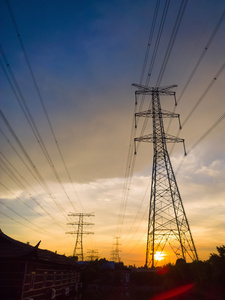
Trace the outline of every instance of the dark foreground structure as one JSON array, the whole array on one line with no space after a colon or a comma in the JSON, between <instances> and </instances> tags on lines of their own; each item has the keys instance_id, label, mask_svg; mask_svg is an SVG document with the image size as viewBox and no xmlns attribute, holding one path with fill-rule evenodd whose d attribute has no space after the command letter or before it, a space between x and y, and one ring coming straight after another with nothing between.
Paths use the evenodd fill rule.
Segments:
<instances>
[{"instance_id":1,"label":"dark foreground structure","mask_svg":"<svg viewBox=\"0 0 225 300\"><path fill-rule=\"evenodd\" d=\"M62 299L70 294L78 292L81 288L79 267L74 260L63 255L59 255L50 251L39 249L40 241L35 247L15 240L7 236L0 229L0 288L1 294L0 299L9 300L35 300Z\"/></svg>"}]
</instances>

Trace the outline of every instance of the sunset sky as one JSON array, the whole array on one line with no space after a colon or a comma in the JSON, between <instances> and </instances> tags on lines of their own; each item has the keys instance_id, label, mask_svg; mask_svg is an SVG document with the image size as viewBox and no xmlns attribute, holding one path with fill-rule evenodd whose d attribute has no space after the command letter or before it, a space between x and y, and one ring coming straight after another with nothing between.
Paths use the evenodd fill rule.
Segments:
<instances>
[{"instance_id":1,"label":"sunset sky","mask_svg":"<svg viewBox=\"0 0 225 300\"><path fill-rule=\"evenodd\" d=\"M99 256L110 260L118 236L121 260L127 265L143 266L145 262L147 228L153 149L152 144L139 144L131 179L127 177L127 167L134 159L132 138L140 135L141 125L133 132L133 120L135 101L133 83L145 83L155 46L165 4L168 3L168 10L156 53L149 86L155 86L165 57L181 3L187 3L183 16L160 83L161 87L176 84L175 90L179 102L175 112L180 114L183 129L179 133L180 138L184 138L188 155L184 157L182 144L168 147L176 178L199 258L204 260L221 245L225 244L225 155L225 114L225 0L161 1L144 74L143 81L141 76L147 47L157 1L141 0L86 1L58 0L1 0L0 5L0 41L1 45L0 92L1 117L0 126L0 229L12 238L35 245L41 240L40 248L55 251L61 254L72 255L76 237L64 232L77 230L66 223L77 222L77 218L68 217L69 213L94 213L95 217L85 218L85 222L95 223L84 230L95 233L83 236L84 254L92 250L97 251ZM162 109L174 111L174 100L170 97L163 97L161 101ZM165 120L165 127L173 136L179 132L177 119L170 124ZM150 119L145 134L152 132ZM146 97L145 104L148 108L150 99ZM165 256L164 262L172 261L170 257Z\"/></svg>"}]
</instances>

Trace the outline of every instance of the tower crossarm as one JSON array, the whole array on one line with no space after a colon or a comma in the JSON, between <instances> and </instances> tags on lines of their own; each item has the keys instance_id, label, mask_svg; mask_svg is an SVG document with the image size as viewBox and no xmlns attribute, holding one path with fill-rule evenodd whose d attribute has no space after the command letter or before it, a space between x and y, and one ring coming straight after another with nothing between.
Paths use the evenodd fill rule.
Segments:
<instances>
[{"instance_id":1,"label":"tower crossarm","mask_svg":"<svg viewBox=\"0 0 225 300\"><path fill-rule=\"evenodd\" d=\"M161 110L161 116L165 118L174 118L178 117L178 119L180 115L175 113L164 110ZM146 111L135 113L135 117L154 117L152 110L148 110Z\"/></svg>"},{"instance_id":2,"label":"tower crossarm","mask_svg":"<svg viewBox=\"0 0 225 300\"><path fill-rule=\"evenodd\" d=\"M95 216L94 213L69 213L68 216L78 216L81 217L79 216L90 217L94 217Z\"/></svg>"},{"instance_id":3,"label":"tower crossarm","mask_svg":"<svg viewBox=\"0 0 225 300\"><path fill-rule=\"evenodd\" d=\"M175 113L164 110L161 109L159 115L160 118L178 118L179 123L179 127L180 131L182 129L180 119L180 115ZM135 114L135 128L137 128L137 117L153 118L155 117L155 113L150 109L149 110L136 113Z\"/></svg>"},{"instance_id":4,"label":"tower crossarm","mask_svg":"<svg viewBox=\"0 0 225 300\"><path fill-rule=\"evenodd\" d=\"M153 143L155 140L155 138L153 134L149 134L139 137L138 137L134 139L135 143L136 141L141 142L148 142ZM164 139L165 139L167 143L177 143L181 142L184 143L184 139L182 139L178 137L173 136L169 134L165 134Z\"/></svg>"},{"instance_id":5,"label":"tower crossarm","mask_svg":"<svg viewBox=\"0 0 225 300\"><path fill-rule=\"evenodd\" d=\"M69 222L71 223L67 223L67 225L80 225L80 223L78 222ZM90 223L85 222L81 223L85 226L86 225L94 225L94 223Z\"/></svg>"},{"instance_id":6,"label":"tower crossarm","mask_svg":"<svg viewBox=\"0 0 225 300\"><path fill-rule=\"evenodd\" d=\"M94 232L87 232L83 231L79 233L80 235L87 234L94 234ZM71 231L69 232L64 232L67 234L77 234L77 231Z\"/></svg>"},{"instance_id":7,"label":"tower crossarm","mask_svg":"<svg viewBox=\"0 0 225 300\"><path fill-rule=\"evenodd\" d=\"M137 153L136 148L136 142L143 142L156 143L156 139L154 135L155 134L148 134L140 137L136 137L134 140L135 145L134 150L134 154L136 154ZM164 134L163 140L167 143L179 143L179 142L183 143L184 151L184 155L186 155L186 149L184 139L182 139L178 137L173 136L169 134Z\"/></svg>"},{"instance_id":8,"label":"tower crossarm","mask_svg":"<svg viewBox=\"0 0 225 300\"><path fill-rule=\"evenodd\" d=\"M134 93L140 95L140 94L145 95L153 95L151 94L156 93L160 95L175 95L175 92L170 90L176 87L178 86L176 85L171 85L163 87L149 87L144 85L138 84L133 83L132 86L134 86L138 88L138 90Z\"/></svg>"}]
</instances>

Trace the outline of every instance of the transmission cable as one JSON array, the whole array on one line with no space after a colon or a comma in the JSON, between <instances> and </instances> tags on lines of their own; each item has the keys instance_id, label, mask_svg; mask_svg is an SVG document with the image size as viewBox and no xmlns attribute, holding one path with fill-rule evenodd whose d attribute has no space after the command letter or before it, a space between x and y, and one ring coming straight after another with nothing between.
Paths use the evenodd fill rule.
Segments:
<instances>
[{"instance_id":1,"label":"transmission cable","mask_svg":"<svg viewBox=\"0 0 225 300\"><path fill-rule=\"evenodd\" d=\"M134 117L133 117L131 133L127 162L125 174L125 178L126 178L123 189L123 193L122 200L120 208L120 212L118 221L117 230L119 230L119 236L121 233L127 204L130 187L131 182L134 168L136 155L134 156L134 129L135 129L134 124ZM162 33L169 6L170 0L166 0L161 20L156 43L154 48L153 57L151 61L146 82L147 85L150 79L152 70L156 56ZM153 36L153 33L155 28L156 20L158 14L159 4L159 0L156 4L154 14L153 20L149 37L149 43ZM149 49L147 48L143 67L140 81L142 81L143 74L145 70L149 51ZM137 101L135 96L135 103L134 116L136 112ZM140 111L143 105L144 98L143 96L140 106ZM120 229L118 228L120 224Z\"/></svg>"},{"instance_id":2,"label":"transmission cable","mask_svg":"<svg viewBox=\"0 0 225 300\"><path fill-rule=\"evenodd\" d=\"M182 125L182 128L188 121L194 112L200 104L202 102L209 91L215 83L216 81L222 73L225 67L225 62L224 62L214 77L208 85L196 103L189 113L187 117L185 119ZM175 146L175 144L174 143L171 149L170 154L171 154ZM178 138L181 129L179 129L176 135Z\"/></svg>"},{"instance_id":3,"label":"transmission cable","mask_svg":"<svg viewBox=\"0 0 225 300\"><path fill-rule=\"evenodd\" d=\"M13 173L12 169L11 171L10 168L10 167L16 172L29 187L29 188L37 194L37 193L29 183L22 175L10 162L1 151L0 154L3 158L5 161L5 162L2 160L3 163L7 168L12 175ZM31 198L35 201L35 203L43 209L43 208L39 202L34 198L33 198L31 194L25 186L21 183L19 179L17 179L17 182L20 182L20 186L22 186L22 190L26 190L30 197ZM48 206L52 209L50 210L55 209L53 210L58 211L53 207ZM7 163L10 166L9 168L7 165ZM14 178L17 178L15 177L17 176L13 175ZM40 196L38 197L43 200Z\"/></svg>"},{"instance_id":4,"label":"transmission cable","mask_svg":"<svg viewBox=\"0 0 225 300\"><path fill-rule=\"evenodd\" d=\"M174 26L172 34L168 45L161 69L159 75L156 85L157 86L159 86L161 82L164 72L170 56L176 37L182 20L187 3L187 1L182 1ZM149 83L149 82L153 67L156 54L156 52L155 50L155 55L153 55L153 59L150 65L150 67L146 83L150 84ZM144 125L142 129L142 135L144 131L147 124L147 120L145 120ZM160 41L161 33L162 35L162 30L160 30L158 36L158 41ZM159 43L156 43L156 46L155 48L156 50L159 44ZM162 28L163 30L164 23L160 23L163 25ZM164 21L165 23L165 18Z\"/></svg>"},{"instance_id":5,"label":"transmission cable","mask_svg":"<svg viewBox=\"0 0 225 300\"><path fill-rule=\"evenodd\" d=\"M147 86L149 85L152 73L152 72L155 62L159 46L161 39L162 34L164 29L166 18L167 16L170 3L170 0L167 0L165 3L163 12L159 28L157 36L153 53L149 68L148 73L145 84ZM143 123L140 135L142 136L143 135L146 128L148 122L148 118L145 118L144 122ZM140 104L140 109L142 108L145 97L145 95L142 95L141 106ZM148 108L148 110L149 110L151 106L151 101ZM140 145L140 143L138 146L139 149Z\"/></svg>"},{"instance_id":6,"label":"transmission cable","mask_svg":"<svg viewBox=\"0 0 225 300\"><path fill-rule=\"evenodd\" d=\"M29 226L8 215L7 214L2 212L1 210L0 213L1 214L7 218L17 223L18 224L23 226L29 229L30 230L43 234L48 236L55 237L57 236L50 234L48 234L46 233L46 229L43 233L41 232L40 232L37 230L33 228L32 228ZM4 205L3 202L2 204Z\"/></svg>"},{"instance_id":7,"label":"transmission cable","mask_svg":"<svg viewBox=\"0 0 225 300\"><path fill-rule=\"evenodd\" d=\"M170 4L170 0L166 0L160 24L156 40L155 45L153 52L151 61L150 63L148 72L145 85L148 86L151 78L152 72L156 58L159 46L161 39L162 33L164 28L165 22L167 16L168 10Z\"/></svg>"},{"instance_id":8,"label":"transmission cable","mask_svg":"<svg viewBox=\"0 0 225 300\"><path fill-rule=\"evenodd\" d=\"M1 46L0 47L0 51L4 60L17 91L19 95L19 97L17 94L14 88L10 79L7 75L6 71L0 59L0 62L1 66L13 91L20 106L33 133L47 161L63 191L64 192L72 207L75 209L71 200L64 187L56 169L48 152L43 140L41 136L34 120L23 95L18 84L12 71L5 55Z\"/></svg>"},{"instance_id":9,"label":"transmission cable","mask_svg":"<svg viewBox=\"0 0 225 300\"><path fill-rule=\"evenodd\" d=\"M210 46L217 33L222 22L225 17L225 10L224 10L210 37L198 60L191 73L182 91L177 100L177 104L178 103L180 102L182 98L184 93L189 85L199 66L206 53Z\"/></svg>"},{"instance_id":10,"label":"transmission cable","mask_svg":"<svg viewBox=\"0 0 225 300\"><path fill-rule=\"evenodd\" d=\"M164 57L164 58L159 74L156 84L156 87L160 86L165 70L170 56L172 50L175 42L178 31L180 27L187 4L188 0L183 0L180 5L179 11L174 25L173 29L168 46L167 47L166 53Z\"/></svg>"},{"instance_id":11,"label":"transmission cable","mask_svg":"<svg viewBox=\"0 0 225 300\"><path fill-rule=\"evenodd\" d=\"M36 167L33 162L24 148L22 144L11 127L7 119L1 110L0 111L0 115L16 142L20 149L23 153L31 167L35 173L41 184L47 192L50 197L51 197L58 207L61 212L64 212L65 216L66 214L66 219L68 219L67 215L64 209L51 192L47 184Z\"/></svg>"},{"instance_id":12,"label":"transmission cable","mask_svg":"<svg viewBox=\"0 0 225 300\"><path fill-rule=\"evenodd\" d=\"M6 0L7 6L14 26L19 42L25 58L26 62L27 65L36 91L41 104L48 123L51 132L55 143L59 154L68 177L70 182L72 185L76 196L82 208L84 209L82 204L76 191L69 172L67 167L60 147L58 142L52 125L42 96L39 87L29 60L28 57L20 32L13 13L12 9L10 5L9 0ZM71 200L69 198L70 203L75 211L77 211L76 210Z\"/></svg>"},{"instance_id":13,"label":"transmission cable","mask_svg":"<svg viewBox=\"0 0 225 300\"><path fill-rule=\"evenodd\" d=\"M28 165L27 165L25 161L13 145L10 141L8 137L6 135L0 127L0 131L6 140L9 144L10 146L16 154L20 160L25 166L30 173L39 184L41 184L41 182L39 180L31 170Z\"/></svg>"},{"instance_id":14,"label":"transmission cable","mask_svg":"<svg viewBox=\"0 0 225 300\"><path fill-rule=\"evenodd\" d=\"M31 230L39 233L40 232L23 223L9 216L1 211L0 210L0 214L1 214L17 223Z\"/></svg>"},{"instance_id":15,"label":"transmission cable","mask_svg":"<svg viewBox=\"0 0 225 300\"><path fill-rule=\"evenodd\" d=\"M150 49L152 42L154 31L156 23L158 12L160 4L160 0L157 0L156 5L154 11L153 19L149 35L149 37L148 41L143 65L140 80L140 84L142 84L144 77L147 64L149 55Z\"/></svg>"},{"instance_id":16,"label":"transmission cable","mask_svg":"<svg viewBox=\"0 0 225 300\"><path fill-rule=\"evenodd\" d=\"M219 77L223 71L225 67L225 61L213 79L207 87L201 96L192 109L189 113L187 117L185 119L182 125L183 126L185 125L190 118L191 116L197 108L204 98L209 91L212 86L213 86L215 82Z\"/></svg>"},{"instance_id":17,"label":"transmission cable","mask_svg":"<svg viewBox=\"0 0 225 300\"><path fill-rule=\"evenodd\" d=\"M202 141L205 137L221 123L225 117L225 112L209 129L198 139L190 149L188 152L189 153Z\"/></svg>"},{"instance_id":18,"label":"transmission cable","mask_svg":"<svg viewBox=\"0 0 225 300\"><path fill-rule=\"evenodd\" d=\"M225 16L225 10L224 10L214 29L207 42L200 56L191 73L187 81L178 98L177 99L177 104L181 101L183 96L189 85L192 79L196 73L200 64L202 61L208 50L216 35L220 27ZM168 132L169 129L172 122L172 118L169 122L168 126L166 131ZM176 111L176 106L174 106L173 113Z\"/></svg>"},{"instance_id":19,"label":"transmission cable","mask_svg":"<svg viewBox=\"0 0 225 300\"><path fill-rule=\"evenodd\" d=\"M48 215L49 215L48 211L44 208L36 198L34 198L23 184L17 177L13 172L7 165L3 159L1 159L3 166L1 166L1 169L4 170L4 171L24 192L26 191L30 198L30 199L34 201L36 205L37 205ZM1 152L0 153L10 166L21 176L22 176L11 164L5 157ZM60 222L53 219L54 220L49 220L54 224L60 225L61 227ZM49 221L47 218L38 212L36 212L36 213L45 218ZM0 184L3 186L9 191L1 182ZM23 203L28 206L25 201ZM26 181L23 177L22 178ZM31 208L30 206L29 208Z\"/></svg>"},{"instance_id":20,"label":"transmission cable","mask_svg":"<svg viewBox=\"0 0 225 300\"><path fill-rule=\"evenodd\" d=\"M8 137L6 135L0 127L0 131L13 150L16 154L20 160L25 166L30 173L33 177L42 187L46 192L47 194L48 192L42 184L40 180L37 177L31 170L22 157L10 141ZM49 214L49 212L42 206L38 200L34 198L34 200L38 206L39 205L45 212L45 213ZM50 207L51 211L52 209L56 210L54 209L56 208L48 206ZM39 196L39 198L40 198L46 202L49 205L49 203L47 202ZM51 195L49 195L52 199L54 202L54 198L51 197ZM53 217L50 214L51 218ZM34 190L33 187L32 189ZM36 191L35 192L36 194Z\"/></svg>"},{"instance_id":21,"label":"transmission cable","mask_svg":"<svg viewBox=\"0 0 225 300\"><path fill-rule=\"evenodd\" d=\"M51 222L55 225L57 225L63 229L64 229L60 223L59 221L55 220L55 218L50 215L48 211L36 200L38 199L36 199L31 196L30 197L31 201L32 200L41 207L44 212L52 218L52 220ZM10 170L7 170L4 165L3 167L0 163L0 167L2 171L3 170L5 174L7 174L12 180L13 181L20 187L21 187L21 183L19 182L17 178L15 178L13 174L11 174ZM46 217L42 215L38 212L37 212L24 201L17 197L19 199L23 202L23 204L27 206L28 207L33 210L42 217L45 218L47 218ZM3 187L9 191L9 190L4 184L0 183ZM23 186L22 184L22 188L23 190ZM48 219L47 219L48 221L50 220Z\"/></svg>"},{"instance_id":22,"label":"transmission cable","mask_svg":"<svg viewBox=\"0 0 225 300\"><path fill-rule=\"evenodd\" d=\"M37 225L31 221L24 217L13 209L7 205L1 200L0 199L0 203L4 206L9 210L13 212L15 214L31 224L40 230L41 230L41 232L37 230L33 229L34 230L37 232L41 233L42 234L48 235L49 236L53 236L47 232L46 229L44 229Z\"/></svg>"},{"instance_id":23,"label":"transmission cable","mask_svg":"<svg viewBox=\"0 0 225 300\"><path fill-rule=\"evenodd\" d=\"M45 220L52 221L48 219L39 212L37 211L31 206L27 203L25 203L27 202L23 200L18 196L17 196L8 188L2 183L0 183L1 187L2 186L9 192L17 199L31 210L37 214L41 217L47 219Z\"/></svg>"},{"instance_id":24,"label":"transmission cable","mask_svg":"<svg viewBox=\"0 0 225 300\"><path fill-rule=\"evenodd\" d=\"M143 214L138 226L136 229L136 231L134 232L132 237L131 237L126 245L130 244L128 243L134 240L133 239L139 228L141 223L144 219L146 216L146 215L148 212L149 205L147 205L146 209ZM130 254L137 246L141 241L143 237L146 233L143 233L142 235L136 243L132 245L132 247L129 252L126 253L126 255Z\"/></svg>"},{"instance_id":25,"label":"transmission cable","mask_svg":"<svg viewBox=\"0 0 225 300\"><path fill-rule=\"evenodd\" d=\"M139 222L138 226L136 226L136 230L134 231L135 224L137 220L138 216L140 212L145 199L148 191L149 191L149 182L148 184L145 191L144 196L143 196L139 206L133 222L132 223L126 236L130 236L131 231L133 233L132 237L130 237L128 242L127 243L128 245L129 241L132 241L134 236L139 228L142 221L145 215L146 211L148 211L148 210L146 207L144 214L142 218ZM148 205L149 207L149 202Z\"/></svg>"},{"instance_id":26,"label":"transmission cable","mask_svg":"<svg viewBox=\"0 0 225 300\"><path fill-rule=\"evenodd\" d=\"M191 151L193 151L193 149L197 147L199 143L215 129L225 118L225 113L223 113L216 122L214 122L206 132L196 141L190 149L190 150L187 151L187 154L190 154ZM178 166L177 171L176 169L176 174L178 173L181 167L181 166L183 163L185 157L183 157L183 158Z\"/></svg>"},{"instance_id":27,"label":"transmission cable","mask_svg":"<svg viewBox=\"0 0 225 300\"><path fill-rule=\"evenodd\" d=\"M180 7L175 21L170 39L167 48L161 68L159 74L158 78L156 82L156 86L157 88L160 84L164 74L169 58L175 42L177 35L179 29L181 24L188 0L183 0L180 5ZM156 44L157 48L156 49L156 53L157 53L158 48L164 25L166 18L168 7L165 7L165 12L164 17L162 20L162 26L161 26L158 34L158 38L159 42ZM150 84L149 83L152 71L154 65L155 57L154 58L150 65L150 70L146 81L146 85ZM148 122L148 118L147 117L144 121L143 126L141 131L141 135L143 135L146 128ZM149 108L150 110L150 106L149 104Z\"/></svg>"}]
</instances>

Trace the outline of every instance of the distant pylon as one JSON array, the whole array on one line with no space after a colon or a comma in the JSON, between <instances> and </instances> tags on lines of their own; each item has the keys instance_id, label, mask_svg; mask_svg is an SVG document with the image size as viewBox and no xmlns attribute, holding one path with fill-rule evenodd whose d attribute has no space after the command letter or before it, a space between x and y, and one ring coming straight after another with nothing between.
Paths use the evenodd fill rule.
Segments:
<instances>
[{"instance_id":1,"label":"distant pylon","mask_svg":"<svg viewBox=\"0 0 225 300\"><path fill-rule=\"evenodd\" d=\"M87 260L92 261L96 260L97 258L98 260L98 251L94 250L87 250L87 255L88 253L87 258Z\"/></svg>"},{"instance_id":2,"label":"distant pylon","mask_svg":"<svg viewBox=\"0 0 225 300\"><path fill-rule=\"evenodd\" d=\"M193 239L180 194L167 149L167 143L182 142L184 146L185 156L186 154L184 140L165 133L164 129L163 118L179 118L178 114L166 111L161 109L160 99L160 95L173 95L176 103L175 93L170 89L177 86L159 87L150 87L134 84L139 89L135 92L135 96L140 95L151 95L151 108L146 111L139 112L135 114L135 128L136 126L136 117L153 118L153 134L150 134L135 138L135 153L136 151L136 141L141 142L149 142L153 143L154 152L153 157L153 161L151 189L147 238L146 256L145 267L154 267L156 264L155 254L162 254L165 247L169 245L171 250L174 252L177 258L182 258L186 260L187 256L192 260L198 260L197 254Z\"/></svg>"},{"instance_id":3,"label":"distant pylon","mask_svg":"<svg viewBox=\"0 0 225 300\"><path fill-rule=\"evenodd\" d=\"M113 261L118 263L120 262L120 258L119 254L120 250L119 249L119 244L120 246L119 241L120 237L115 237L113 238L117 240L116 241L113 245L115 246L114 251L113 249L112 254L111 256Z\"/></svg>"},{"instance_id":4,"label":"distant pylon","mask_svg":"<svg viewBox=\"0 0 225 300\"><path fill-rule=\"evenodd\" d=\"M71 213L67 216L79 217L78 222L75 222L67 223L67 225L76 225L78 226L77 231L67 232L65 233L68 234L76 234L76 240L74 249L73 254L73 256L77 256L79 261L83 261L84 260L83 251L83 235L86 234L95 234L92 232L83 231L83 227L86 226L94 225L94 223L90 223L84 222L84 217L93 217L94 215L94 213Z\"/></svg>"}]
</instances>

